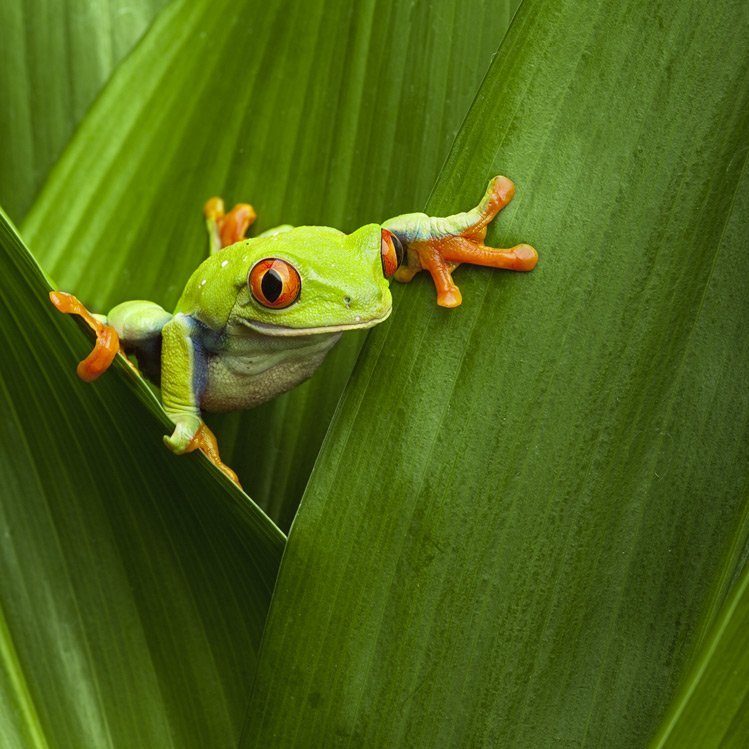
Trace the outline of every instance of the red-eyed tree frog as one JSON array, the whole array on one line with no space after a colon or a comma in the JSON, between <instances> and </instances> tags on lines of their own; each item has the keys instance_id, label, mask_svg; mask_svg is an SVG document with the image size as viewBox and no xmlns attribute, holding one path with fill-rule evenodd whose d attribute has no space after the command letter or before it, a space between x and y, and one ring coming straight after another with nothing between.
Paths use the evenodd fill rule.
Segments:
<instances>
[{"instance_id":1,"label":"red-eyed tree frog","mask_svg":"<svg viewBox=\"0 0 749 749\"><path fill-rule=\"evenodd\" d=\"M201 411L231 411L254 406L289 390L312 375L344 331L373 327L388 318L392 309L389 279L408 283L420 270L426 270L434 281L439 306L456 307L463 301L451 274L460 263L530 272L537 263L536 249L524 243L505 250L483 245L488 225L514 195L514 183L502 175L492 179L478 207L443 219L415 213L398 216L381 224L368 224L348 235L333 228L318 226L281 226L249 239L244 237L256 214L250 204L239 204L226 214L221 199L211 198L204 208L211 252L190 277L172 314L150 301L127 301L117 305L105 316L90 314L74 296L54 290L49 297L59 311L81 315L96 332L95 350L77 366L80 378L92 381L107 369L118 352L133 354L145 376L160 385L163 407L174 425L172 434L164 437L165 445L177 455L201 449L217 467L236 482L236 474L220 460L216 439L201 419Z\"/></svg>"}]
</instances>

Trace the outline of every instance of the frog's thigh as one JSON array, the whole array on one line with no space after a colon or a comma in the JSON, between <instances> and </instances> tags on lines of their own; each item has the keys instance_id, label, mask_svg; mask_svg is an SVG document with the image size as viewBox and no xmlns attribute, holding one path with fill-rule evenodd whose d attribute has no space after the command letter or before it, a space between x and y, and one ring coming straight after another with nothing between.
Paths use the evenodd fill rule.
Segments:
<instances>
[{"instance_id":1,"label":"frog's thigh","mask_svg":"<svg viewBox=\"0 0 749 749\"><path fill-rule=\"evenodd\" d=\"M153 302L141 300L134 300L121 303L112 309L107 316L107 321L117 332L123 342L136 344L160 336L164 325L172 319L172 315L157 304Z\"/></svg>"}]
</instances>

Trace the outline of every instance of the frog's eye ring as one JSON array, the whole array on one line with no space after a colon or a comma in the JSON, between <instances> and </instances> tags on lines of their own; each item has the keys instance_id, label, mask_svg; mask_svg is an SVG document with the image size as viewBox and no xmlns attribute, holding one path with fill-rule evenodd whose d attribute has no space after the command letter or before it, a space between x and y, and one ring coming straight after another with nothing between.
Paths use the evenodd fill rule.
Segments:
<instances>
[{"instance_id":1,"label":"frog's eye ring","mask_svg":"<svg viewBox=\"0 0 749 749\"><path fill-rule=\"evenodd\" d=\"M386 229L381 229L381 254L382 268L385 278L390 279L400 265L403 259L403 248L402 244L397 236Z\"/></svg>"},{"instance_id":2,"label":"frog's eye ring","mask_svg":"<svg viewBox=\"0 0 749 749\"><path fill-rule=\"evenodd\" d=\"M288 307L298 299L301 289L301 281L298 271L290 264L282 259L274 258L269 258L258 261L251 269L248 278L248 284L252 295L261 305L273 309L280 309Z\"/></svg>"}]
</instances>

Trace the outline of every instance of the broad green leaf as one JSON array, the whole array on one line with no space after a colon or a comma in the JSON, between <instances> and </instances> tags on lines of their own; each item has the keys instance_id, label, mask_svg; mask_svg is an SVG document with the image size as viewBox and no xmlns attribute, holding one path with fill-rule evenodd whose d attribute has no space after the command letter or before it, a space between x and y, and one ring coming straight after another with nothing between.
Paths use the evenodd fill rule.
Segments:
<instances>
[{"instance_id":1,"label":"broad green leaf","mask_svg":"<svg viewBox=\"0 0 749 749\"><path fill-rule=\"evenodd\" d=\"M540 265L530 276L462 267L455 275L465 303L456 311L437 310L431 285L425 277L400 290L392 320L370 334L326 440L290 535L273 598L246 728L244 746L347 746L640 747L652 736L717 601L725 595L743 539L736 536L749 494L749 255L745 183L739 188L749 134L749 10L740 0L715 4L599 0L527 1L519 9L427 205L433 216L467 208L479 198L490 175L505 173L518 183L518 196L489 235L500 246L528 240L540 249Z\"/></svg>"},{"instance_id":2,"label":"broad green leaf","mask_svg":"<svg viewBox=\"0 0 749 749\"><path fill-rule=\"evenodd\" d=\"M652 744L653 748L696 746L705 749L716 747L745 747L749 733L749 567L746 567L712 632L702 648L697 662L683 685L656 739Z\"/></svg>"},{"instance_id":3,"label":"broad green leaf","mask_svg":"<svg viewBox=\"0 0 749 749\"><path fill-rule=\"evenodd\" d=\"M102 311L127 298L150 298L170 308L207 249L200 207L210 194L223 194L228 201L251 200L258 210L260 230L281 223L329 224L348 230L422 205L507 25L515 2L486 3L482 0L409 3L367 0L354 5L303 0L274 5L254 0L177 0L164 11L131 57L122 65L86 119L22 229L40 263L63 289L74 291L93 308ZM359 346L355 336L344 343L312 383L248 415L216 421L225 459L238 470L251 495L288 526L329 421Z\"/></svg>"},{"instance_id":4,"label":"broad green leaf","mask_svg":"<svg viewBox=\"0 0 749 749\"><path fill-rule=\"evenodd\" d=\"M91 346L74 322L56 312L47 299L48 283L0 212L0 401L4 405L0 428L0 634L0 746L5 747L215 747L235 744L256 664L259 643L284 538L263 513L200 458L171 456L160 443L168 421L148 389L120 363L93 385L84 385L74 374L75 363Z\"/></svg>"},{"instance_id":5,"label":"broad green leaf","mask_svg":"<svg viewBox=\"0 0 749 749\"><path fill-rule=\"evenodd\" d=\"M155 14L169 0L3 0L0 4L0 104L0 203L17 222L24 216L38 191L81 119L117 64L129 51L147 28Z\"/></svg>"}]
</instances>

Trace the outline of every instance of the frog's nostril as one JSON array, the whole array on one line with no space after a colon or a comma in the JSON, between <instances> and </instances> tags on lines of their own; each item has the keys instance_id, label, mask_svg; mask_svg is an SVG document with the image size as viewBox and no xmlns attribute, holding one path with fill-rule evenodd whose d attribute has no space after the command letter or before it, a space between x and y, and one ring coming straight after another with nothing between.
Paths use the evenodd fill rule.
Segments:
<instances>
[{"instance_id":1,"label":"frog's nostril","mask_svg":"<svg viewBox=\"0 0 749 749\"><path fill-rule=\"evenodd\" d=\"M344 302L347 307L349 307L352 301L350 296L345 296L344 298Z\"/></svg>"}]
</instances>

